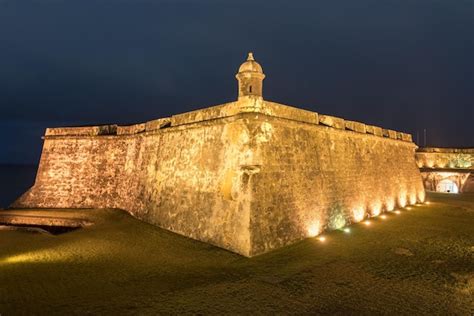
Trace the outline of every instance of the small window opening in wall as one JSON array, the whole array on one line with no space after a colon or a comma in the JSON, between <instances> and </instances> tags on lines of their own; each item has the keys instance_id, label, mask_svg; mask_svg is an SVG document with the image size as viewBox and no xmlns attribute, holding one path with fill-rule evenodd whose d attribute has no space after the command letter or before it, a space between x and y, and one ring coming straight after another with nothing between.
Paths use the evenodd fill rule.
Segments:
<instances>
[{"instance_id":1,"label":"small window opening in wall","mask_svg":"<svg viewBox=\"0 0 474 316\"><path fill-rule=\"evenodd\" d=\"M249 86L249 93L252 93L252 86Z\"/></svg>"}]
</instances>

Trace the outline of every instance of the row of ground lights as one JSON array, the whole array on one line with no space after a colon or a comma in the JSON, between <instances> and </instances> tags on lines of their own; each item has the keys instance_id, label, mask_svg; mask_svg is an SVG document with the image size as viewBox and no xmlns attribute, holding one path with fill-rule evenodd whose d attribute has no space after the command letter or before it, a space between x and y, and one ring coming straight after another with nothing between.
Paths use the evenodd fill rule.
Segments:
<instances>
[{"instance_id":1,"label":"row of ground lights","mask_svg":"<svg viewBox=\"0 0 474 316\"><path fill-rule=\"evenodd\" d=\"M363 220L368 216L373 217L382 214L383 210L388 211L393 211L397 203L399 208L403 208L409 205L413 205L417 203L417 200L422 202L425 200L425 196L424 192L422 192L417 194L413 193L408 195L402 194L397 199L393 198L387 199L384 204L379 200L374 202L369 206L370 210L370 213L367 212L365 207L362 206L354 209L353 214L354 222L359 222Z\"/></svg>"},{"instance_id":2,"label":"row of ground lights","mask_svg":"<svg viewBox=\"0 0 474 316\"><path fill-rule=\"evenodd\" d=\"M362 222L367 226L369 226L373 223L368 219ZM346 227L341 230L345 233L350 233L351 231L349 227ZM319 236L318 239L319 241L324 242L326 241L326 237L324 236ZM428 205L431 203L428 201L423 202L425 203L420 203L413 205L416 206L420 206L424 204ZM389 211L395 213L396 215L400 215L401 213L401 211L397 209L398 210ZM385 220L388 218L385 214L381 214L383 215L377 216L384 220ZM408 210L412 210L414 208L411 206L406 206L408 207L404 207L404 209Z\"/></svg>"},{"instance_id":3,"label":"row of ground lights","mask_svg":"<svg viewBox=\"0 0 474 316\"><path fill-rule=\"evenodd\" d=\"M383 210L391 212L395 210L396 199L399 207L402 208L406 207L408 203L412 205L417 204L417 196L418 194L418 199L422 204L425 199L425 192L424 191L417 193L406 194L402 194L397 198L390 198L385 200L385 203L383 203L379 200L377 200L370 205L371 213L367 212L367 207L362 206L360 207L354 208L352 212L353 216L354 222L359 222L363 221L367 217L375 217L381 215ZM309 223L307 230L307 237L315 237L321 233L321 224L319 220ZM334 227L337 229L340 229L346 224L344 223L338 227Z\"/></svg>"}]
</instances>

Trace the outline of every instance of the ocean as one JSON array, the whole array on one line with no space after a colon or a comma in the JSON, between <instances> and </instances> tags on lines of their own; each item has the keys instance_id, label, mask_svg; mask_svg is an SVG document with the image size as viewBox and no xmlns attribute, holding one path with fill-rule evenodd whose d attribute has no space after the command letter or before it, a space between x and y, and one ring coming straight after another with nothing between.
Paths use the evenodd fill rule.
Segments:
<instances>
[{"instance_id":1,"label":"ocean","mask_svg":"<svg viewBox=\"0 0 474 316\"><path fill-rule=\"evenodd\" d=\"M0 208L6 208L23 193L27 190L33 185L35 178L37 169L36 165L0 165Z\"/></svg>"}]
</instances>

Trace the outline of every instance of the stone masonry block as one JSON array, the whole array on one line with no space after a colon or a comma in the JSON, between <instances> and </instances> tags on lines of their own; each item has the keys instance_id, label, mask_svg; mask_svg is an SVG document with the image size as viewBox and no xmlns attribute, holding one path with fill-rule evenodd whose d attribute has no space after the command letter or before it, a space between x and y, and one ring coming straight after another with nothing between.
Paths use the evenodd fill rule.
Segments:
<instances>
[{"instance_id":1,"label":"stone masonry block","mask_svg":"<svg viewBox=\"0 0 474 316\"><path fill-rule=\"evenodd\" d=\"M147 131L151 131L160 129L170 124L170 118L161 118L155 120L149 121L145 123L145 130Z\"/></svg>"},{"instance_id":2,"label":"stone masonry block","mask_svg":"<svg viewBox=\"0 0 474 316\"><path fill-rule=\"evenodd\" d=\"M373 135L382 137L383 135L383 133L382 128L376 126L370 125L366 125L366 132Z\"/></svg>"},{"instance_id":3,"label":"stone masonry block","mask_svg":"<svg viewBox=\"0 0 474 316\"><path fill-rule=\"evenodd\" d=\"M402 139L403 141L412 142L412 135L410 134L405 133L401 133Z\"/></svg>"},{"instance_id":4,"label":"stone masonry block","mask_svg":"<svg viewBox=\"0 0 474 316\"><path fill-rule=\"evenodd\" d=\"M397 132L393 130L390 130L389 128L388 133L389 138L393 139L397 139Z\"/></svg>"},{"instance_id":5,"label":"stone masonry block","mask_svg":"<svg viewBox=\"0 0 474 316\"><path fill-rule=\"evenodd\" d=\"M101 126L74 127L70 127L48 128L46 129L45 136L87 136L110 135L115 135L117 131L117 125L103 125Z\"/></svg>"},{"instance_id":6,"label":"stone masonry block","mask_svg":"<svg viewBox=\"0 0 474 316\"><path fill-rule=\"evenodd\" d=\"M362 123L354 121L347 121L346 119L345 124L345 128L348 130L355 131L361 133L366 133L366 125Z\"/></svg>"},{"instance_id":7,"label":"stone masonry block","mask_svg":"<svg viewBox=\"0 0 474 316\"><path fill-rule=\"evenodd\" d=\"M138 124L127 126L118 126L117 129L117 135L131 135L143 132L145 131L145 123L141 123L143 124Z\"/></svg>"},{"instance_id":8,"label":"stone masonry block","mask_svg":"<svg viewBox=\"0 0 474 316\"><path fill-rule=\"evenodd\" d=\"M319 117L319 122L320 124L335 128L340 129L345 129L345 126L344 119L327 115L324 115L320 114Z\"/></svg>"}]
</instances>

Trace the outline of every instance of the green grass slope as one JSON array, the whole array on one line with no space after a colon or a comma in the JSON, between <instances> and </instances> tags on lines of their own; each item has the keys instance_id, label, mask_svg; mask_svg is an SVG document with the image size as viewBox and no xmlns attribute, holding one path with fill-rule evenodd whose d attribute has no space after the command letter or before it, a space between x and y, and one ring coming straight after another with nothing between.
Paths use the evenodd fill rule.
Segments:
<instances>
[{"instance_id":1,"label":"green grass slope","mask_svg":"<svg viewBox=\"0 0 474 316\"><path fill-rule=\"evenodd\" d=\"M326 241L311 238L273 252L249 259L209 245L185 238L139 221L123 212L109 210L93 211L101 219L96 225L61 235L52 235L22 231L0 230L0 314L155 314L159 313L216 314L282 314L453 314L470 315L474 313L474 195L437 195L429 195L430 204L401 210L400 214L390 213L384 218L370 219L370 225L360 223L350 227L350 233L335 231L324 234Z\"/></svg>"}]
</instances>

